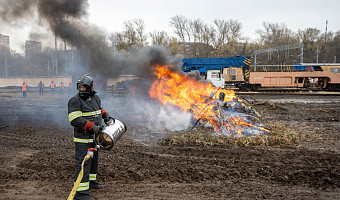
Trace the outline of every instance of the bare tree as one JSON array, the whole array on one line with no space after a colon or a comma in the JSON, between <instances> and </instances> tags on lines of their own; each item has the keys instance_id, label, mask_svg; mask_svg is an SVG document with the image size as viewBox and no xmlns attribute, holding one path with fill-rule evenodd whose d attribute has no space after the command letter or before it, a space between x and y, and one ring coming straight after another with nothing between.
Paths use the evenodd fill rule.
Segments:
<instances>
[{"instance_id":1,"label":"bare tree","mask_svg":"<svg viewBox=\"0 0 340 200\"><path fill-rule=\"evenodd\" d=\"M144 21L141 19L136 19L133 21L136 27L135 28L137 40L137 46L141 47L147 45L147 36L144 32L145 27L144 25Z\"/></svg>"},{"instance_id":2,"label":"bare tree","mask_svg":"<svg viewBox=\"0 0 340 200\"><path fill-rule=\"evenodd\" d=\"M215 33L216 31L216 37L214 42L214 46L216 50L217 49L221 46L222 46L227 43L227 39L226 41L228 29L225 20L216 19L212 22L215 24L216 28Z\"/></svg>"},{"instance_id":3,"label":"bare tree","mask_svg":"<svg viewBox=\"0 0 340 200\"><path fill-rule=\"evenodd\" d=\"M320 37L321 31L319 29L315 28L307 28L303 30L300 30L299 28L298 32L298 36L301 42L316 42Z\"/></svg>"},{"instance_id":4,"label":"bare tree","mask_svg":"<svg viewBox=\"0 0 340 200\"><path fill-rule=\"evenodd\" d=\"M236 20L233 20L231 19L226 22L227 26L227 36L226 34L227 39L227 43L230 44L237 42L240 39L241 35L241 30L242 26L241 23Z\"/></svg>"},{"instance_id":5,"label":"bare tree","mask_svg":"<svg viewBox=\"0 0 340 200\"><path fill-rule=\"evenodd\" d=\"M168 46L172 53L174 55L178 54L180 51L180 43L177 38L173 37L171 39L170 37L169 45L170 46Z\"/></svg>"},{"instance_id":6,"label":"bare tree","mask_svg":"<svg viewBox=\"0 0 340 200\"><path fill-rule=\"evenodd\" d=\"M191 20L190 23L190 27L192 34L194 42L203 42L202 38L203 36L203 30L204 24L202 20L200 19L194 19L196 20Z\"/></svg>"},{"instance_id":7,"label":"bare tree","mask_svg":"<svg viewBox=\"0 0 340 200\"><path fill-rule=\"evenodd\" d=\"M215 19L213 22L216 27L215 32L216 37L215 38L213 43L214 43L215 52L216 56L227 56L231 54L236 53L235 52L237 48L237 43L241 36L241 30L242 26L241 23L236 20L231 19L227 21L222 19Z\"/></svg>"},{"instance_id":8,"label":"bare tree","mask_svg":"<svg viewBox=\"0 0 340 200\"><path fill-rule=\"evenodd\" d=\"M223 46L223 45L233 43L237 41L241 36L241 30L242 26L241 23L236 20L233 20L231 19L227 21L219 19L215 19L213 22L216 27L216 36L217 34L216 41L216 47Z\"/></svg>"},{"instance_id":9,"label":"bare tree","mask_svg":"<svg viewBox=\"0 0 340 200\"><path fill-rule=\"evenodd\" d=\"M117 50L127 50L129 47L130 46L128 41L124 34L122 33L117 33L116 36L116 46Z\"/></svg>"},{"instance_id":10,"label":"bare tree","mask_svg":"<svg viewBox=\"0 0 340 200\"><path fill-rule=\"evenodd\" d=\"M189 20L184 16L180 15L175 15L177 16L171 17L170 25L174 27L175 29L175 35L176 33L182 42L186 42L186 36L189 24Z\"/></svg>"},{"instance_id":11,"label":"bare tree","mask_svg":"<svg viewBox=\"0 0 340 200\"><path fill-rule=\"evenodd\" d=\"M213 45L213 43L216 39L216 32L214 28L212 27L207 26L209 25L204 25L202 29L202 41L204 44Z\"/></svg>"},{"instance_id":12,"label":"bare tree","mask_svg":"<svg viewBox=\"0 0 340 200\"><path fill-rule=\"evenodd\" d=\"M269 23L263 22L264 30L257 30L256 33L260 36L259 41L261 44L266 45L274 45L276 46L281 45L288 44L292 43L292 41L296 42L296 38L294 33L283 23L280 25L277 23Z\"/></svg>"},{"instance_id":13,"label":"bare tree","mask_svg":"<svg viewBox=\"0 0 340 200\"><path fill-rule=\"evenodd\" d=\"M123 38L124 36L126 39L127 44L130 46L137 44L137 33L135 29L134 24L132 21L125 21L124 24Z\"/></svg>"},{"instance_id":14,"label":"bare tree","mask_svg":"<svg viewBox=\"0 0 340 200\"><path fill-rule=\"evenodd\" d=\"M155 45L159 45L163 46L168 47L170 42L170 38L165 31L154 31L154 32L149 34L152 40L152 44Z\"/></svg>"},{"instance_id":15,"label":"bare tree","mask_svg":"<svg viewBox=\"0 0 340 200\"><path fill-rule=\"evenodd\" d=\"M129 20L124 22L124 29L122 33L117 33L115 37L116 37L117 49L122 50L127 50L130 46L141 47L147 45L147 36L144 31L145 31L144 21L141 19L135 19L132 21Z\"/></svg>"},{"instance_id":16,"label":"bare tree","mask_svg":"<svg viewBox=\"0 0 340 200\"><path fill-rule=\"evenodd\" d=\"M108 38L112 45L115 45L117 42L117 33L112 33L108 36L110 37Z\"/></svg>"},{"instance_id":17,"label":"bare tree","mask_svg":"<svg viewBox=\"0 0 340 200\"><path fill-rule=\"evenodd\" d=\"M328 31L330 32L327 32L323 35L326 35L324 37L326 42L329 42L333 40L334 38L334 33L332 31Z\"/></svg>"},{"instance_id":18,"label":"bare tree","mask_svg":"<svg viewBox=\"0 0 340 200\"><path fill-rule=\"evenodd\" d=\"M192 24L192 20L191 19L187 19L187 22L184 27L184 30L186 34L188 41L189 42L191 42L191 39L193 34L193 30L191 24Z\"/></svg>"},{"instance_id":19,"label":"bare tree","mask_svg":"<svg viewBox=\"0 0 340 200\"><path fill-rule=\"evenodd\" d=\"M334 54L333 55L335 56L334 59L335 57L334 62L335 62L339 63L340 57L340 31L337 31L334 36L333 41L333 47L334 51L333 49Z\"/></svg>"},{"instance_id":20,"label":"bare tree","mask_svg":"<svg viewBox=\"0 0 340 200\"><path fill-rule=\"evenodd\" d=\"M200 19L193 19L195 20L190 20L190 28L194 43L191 45L192 49L195 53L196 58L197 57L208 57L211 51L213 50L212 43L214 41L215 35L215 31L213 28L209 28L208 25L204 24L202 20Z\"/></svg>"}]
</instances>

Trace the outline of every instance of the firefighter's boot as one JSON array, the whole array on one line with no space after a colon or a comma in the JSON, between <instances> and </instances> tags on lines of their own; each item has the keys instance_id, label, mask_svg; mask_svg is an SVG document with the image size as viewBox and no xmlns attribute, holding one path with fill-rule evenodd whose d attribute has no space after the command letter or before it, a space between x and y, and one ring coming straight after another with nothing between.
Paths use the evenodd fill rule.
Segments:
<instances>
[{"instance_id":1,"label":"firefighter's boot","mask_svg":"<svg viewBox=\"0 0 340 200\"><path fill-rule=\"evenodd\" d=\"M88 190L84 192L77 192L75 196L74 195L74 200L90 200L90 196Z\"/></svg>"},{"instance_id":2,"label":"firefighter's boot","mask_svg":"<svg viewBox=\"0 0 340 200\"><path fill-rule=\"evenodd\" d=\"M92 189L102 189L104 186L100 184L95 180L96 181L90 181L90 185L89 188Z\"/></svg>"}]
</instances>

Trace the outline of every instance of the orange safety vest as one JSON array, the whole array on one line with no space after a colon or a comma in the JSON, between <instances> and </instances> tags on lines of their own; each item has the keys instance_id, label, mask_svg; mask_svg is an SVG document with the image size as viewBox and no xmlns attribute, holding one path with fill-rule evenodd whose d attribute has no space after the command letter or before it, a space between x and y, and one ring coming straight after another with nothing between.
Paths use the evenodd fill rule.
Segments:
<instances>
[{"instance_id":1,"label":"orange safety vest","mask_svg":"<svg viewBox=\"0 0 340 200\"><path fill-rule=\"evenodd\" d=\"M51 83L51 88L55 88L55 83Z\"/></svg>"},{"instance_id":2,"label":"orange safety vest","mask_svg":"<svg viewBox=\"0 0 340 200\"><path fill-rule=\"evenodd\" d=\"M22 91L27 91L27 86L28 85L24 84L22 86Z\"/></svg>"},{"instance_id":3,"label":"orange safety vest","mask_svg":"<svg viewBox=\"0 0 340 200\"><path fill-rule=\"evenodd\" d=\"M60 82L59 87L63 89L64 89L64 84L61 84Z\"/></svg>"}]
</instances>

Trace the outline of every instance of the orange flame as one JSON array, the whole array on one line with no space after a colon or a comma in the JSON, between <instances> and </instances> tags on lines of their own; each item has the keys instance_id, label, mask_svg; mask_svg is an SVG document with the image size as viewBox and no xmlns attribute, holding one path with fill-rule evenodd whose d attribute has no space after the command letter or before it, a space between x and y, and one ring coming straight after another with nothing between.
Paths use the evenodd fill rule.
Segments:
<instances>
[{"instance_id":1,"label":"orange flame","mask_svg":"<svg viewBox=\"0 0 340 200\"><path fill-rule=\"evenodd\" d=\"M227 128L229 130L234 130L231 124L222 123L217 116L221 114L215 103L222 91L225 95L224 101L227 102L237 99L233 90L227 90L215 87L210 83L205 83L197 81L190 77L184 76L179 73L171 71L168 66L162 66L156 65L154 74L158 77L153 83L149 92L151 98L157 98L164 106L168 103L176 105L185 111L192 113L194 118L198 119L207 120L212 124L216 131L219 131L221 127ZM249 127L253 125L233 115L233 120L228 121L235 125L237 125ZM241 130L235 130L239 134L242 135ZM232 106L237 105L234 101ZM239 105L246 107L243 103Z\"/></svg>"}]
</instances>

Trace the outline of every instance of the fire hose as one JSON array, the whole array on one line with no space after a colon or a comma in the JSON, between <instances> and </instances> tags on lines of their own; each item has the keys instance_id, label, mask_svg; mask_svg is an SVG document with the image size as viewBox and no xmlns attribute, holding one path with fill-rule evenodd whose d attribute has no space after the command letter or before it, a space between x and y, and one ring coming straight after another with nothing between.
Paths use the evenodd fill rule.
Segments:
<instances>
[{"instance_id":1,"label":"fire hose","mask_svg":"<svg viewBox=\"0 0 340 200\"><path fill-rule=\"evenodd\" d=\"M95 148L91 148L87 149L87 154L84 158L81 165L81 171L79 173L75 183L69 195L67 200L73 200L76 193L78 187L83 177L83 174L84 164L88 159L93 158L94 154L93 151L97 151L100 147L99 145L96 145Z\"/></svg>"},{"instance_id":2,"label":"fire hose","mask_svg":"<svg viewBox=\"0 0 340 200\"><path fill-rule=\"evenodd\" d=\"M94 156L94 151L96 151L101 148L101 149L108 150L112 149L114 145L121 137L126 131L126 127L124 123L116 119L111 118L110 120L99 133L94 135L94 141L96 144L94 148L91 148L87 149L87 153L82 162L81 166L81 170L79 173L75 183L69 195L67 200L73 200L76 193L78 187L83 177L83 173L84 163L88 160Z\"/></svg>"}]
</instances>

